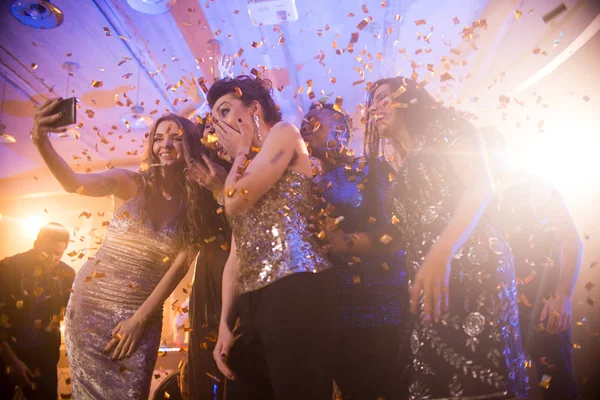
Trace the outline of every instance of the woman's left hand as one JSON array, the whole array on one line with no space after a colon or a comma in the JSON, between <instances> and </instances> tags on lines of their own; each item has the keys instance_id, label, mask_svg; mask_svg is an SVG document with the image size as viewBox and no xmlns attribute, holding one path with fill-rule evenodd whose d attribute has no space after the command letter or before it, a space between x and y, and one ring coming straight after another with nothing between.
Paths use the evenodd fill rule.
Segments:
<instances>
[{"instance_id":1,"label":"woman's left hand","mask_svg":"<svg viewBox=\"0 0 600 400\"><path fill-rule=\"evenodd\" d=\"M119 323L112 332L113 339L109 342L104 351L105 353L115 349L111 359L115 360L116 359L121 360L126 357L130 357L136 349L145 330L146 325L146 321L135 316Z\"/></svg>"},{"instance_id":2,"label":"woman's left hand","mask_svg":"<svg viewBox=\"0 0 600 400\"><path fill-rule=\"evenodd\" d=\"M439 245L434 245L427 254L424 261L417 274L411 292L411 312L417 314L420 303L421 292L423 292L423 300L424 304L423 317L426 321L430 321L433 313L433 318L437 322L441 314L447 312L449 307L449 280L452 256L451 252Z\"/></svg>"},{"instance_id":3,"label":"woman's left hand","mask_svg":"<svg viewBox=\"0 0 600 400\"><path fill-rule=\"evenodd\" d=\"M227 155L234 159L241 153L246 154L249 152L251 146L254 133L247 130L241 118L236 121L237 126L235 128L226 123L213 120L215 126L216 134L226 154Z\"/></svg>"}]
</instances>

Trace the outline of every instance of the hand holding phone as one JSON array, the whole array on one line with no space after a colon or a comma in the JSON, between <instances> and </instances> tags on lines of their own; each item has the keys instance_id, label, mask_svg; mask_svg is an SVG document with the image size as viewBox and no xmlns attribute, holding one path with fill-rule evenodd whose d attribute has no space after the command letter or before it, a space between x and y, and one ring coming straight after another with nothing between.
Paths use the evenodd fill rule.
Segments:
<instances>
[{"instance_id":1,"label":"hand holding phone","mask_svg":"<svg viewBox=\"0 0 600 400\"><path fill-rule=\"evenodd\" d=\"M30 135L35 144L41 139L45 138L49 132L58 133L62 133L67 131L66 125L72 124L76 122L76 99L74 98L63 100L59 98L55 98L47 100L37 107L34 116L34 121L33 128Z\"/></svg>"}]
</instances>

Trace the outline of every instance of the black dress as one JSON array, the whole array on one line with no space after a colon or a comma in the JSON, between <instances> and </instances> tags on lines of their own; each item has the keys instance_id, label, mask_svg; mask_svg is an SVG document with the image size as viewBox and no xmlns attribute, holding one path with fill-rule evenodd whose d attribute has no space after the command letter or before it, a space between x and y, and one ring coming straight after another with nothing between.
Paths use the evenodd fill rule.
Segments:
<instances>
[{"instance_id":1,"label":"black dress","mask_svg":"<svg viewBox=\"0 0 600 400\"><path fill-rule=\"evenodd\" d=\"M437 323L424 321L421 315L413 318L410 336L410 345L413 356L409 389L409 399L487 399L521 397L527 395L527 382L520 340L516 285L512 257L509 246L495 227L482 219L452 262L449 291L450 301L449 310ZM416 146L407 156L388 192L386 207L389 217L395 216L399 221L395 226L406 251L406 262L409 278L413 280L429 250L450 222L465 189L446 156L460 140L472 144L474 153L478 151L478 139L474 128L450 110L440 109L437 117L424 128Z\"/></svg>"}]
</instances>

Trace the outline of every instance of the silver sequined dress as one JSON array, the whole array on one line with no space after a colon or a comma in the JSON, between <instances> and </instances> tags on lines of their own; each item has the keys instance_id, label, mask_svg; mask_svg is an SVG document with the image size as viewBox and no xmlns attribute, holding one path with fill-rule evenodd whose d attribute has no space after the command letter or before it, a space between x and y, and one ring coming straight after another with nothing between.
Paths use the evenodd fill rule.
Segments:
<instances>
[{"instance_id":1,"label":"silver sequined dress","mask_svg":"<svg viewBox=\"0 0 600 400\"><path fill-rule=\"evenodd\" d=\"M331 267L328 261L317 251L318 247L312 237L312 233L307 229L308 219L313 212L313 205L311 192L313 183L312 178L292 169L288 168L274 186L247 212L239 216L228 216L236 243L237 255L240 260L238 282L242 293L257 290L289 275L303 272L318 273Z\"/></svg>"},{"instance_id":2,"label":"silver sequined dress","mask_svg":"<svg viewBox=\"0 0 600 400\"><path fill-rule=\"evenodd\" d=\"M517 293L512 256L509 247L498 230L482 219L462 248L457 253L452 261L449 293L451 309L436 323L424 321L421 317L413 317L410 340L413 362L409 388L409 399L487 399L520 397L526 393L527 385L523 354L521 349L517 303ZM440 116L425 128L415 150L408 154L395 180L389 188L386 205L389 217L395 216L400 220L395 226L406 251L407 272L412 280L418 271L428 251L449 223L465 189L445 155L452 150L454 144L465 139L469 143L477 143L476 133L470 125L447 110L440 110Z\"/></svg>"},{"instance_id":3,"label":"silver sequined dress","mask_svg":"<svg viewBox=\"0 0 600 400\"><path fill-rule=\"evenodd\" d=\"M143 206L144 198L140 187L137 195L128 200L114 215L108 228L104 241L94 258L85 263L76 276L70 301L66 313L66 328L65 335L72 380L73 400L99 399L127 399L148 400L152 376L158 354L162 324L162 309L151 318L136 350L132 356L121 361L110 360L112 353L103 353L104 349L111 339L111 333L118 323L130 318L149 296L167 271L179 250L178 224L175 220L156 232Z\"/></svg>"}]
</instances>

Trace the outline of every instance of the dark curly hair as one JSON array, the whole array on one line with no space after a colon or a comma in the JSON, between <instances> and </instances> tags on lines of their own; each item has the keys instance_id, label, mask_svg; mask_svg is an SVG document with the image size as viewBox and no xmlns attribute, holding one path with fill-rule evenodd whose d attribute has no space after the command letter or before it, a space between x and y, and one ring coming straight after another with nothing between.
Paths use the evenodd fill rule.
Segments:
<instances>
[{"instance_id":1,"label":"dark curly hair","mask_svg":"<svg viewBox=\"0 0 600 400\"><path fill-rule=\"evenodd\" d=\"M215 82L210 88L207 95L208 104L212 108L219 98L230 93L242 93L240 98L245 106L250 106L253 101L258 101L263 109L264 119L267 124L273 125L282 120L282 115L278 107L272 97L273 91L272 84L269 80L258 78L248 75L241 75L234 78L226 78Z\"/></svg>"},{"instance_id":2,"label":"dark curly hair","mask_svg":"<svg viewBox=\"0 0 600 400\"><path fill-rule=\"evenodd\" d=\"M335 114L340 116L341 120L340 122L344 124L347 129L349 133L352 133L352 121L349 115L343 110L339 111L336 109L334 104L320 102L322 109L333 111ZM310 107L308 111L311 111L319 108L320 107L317 103L313 103Z\"/></svg>"}]
</instances>

